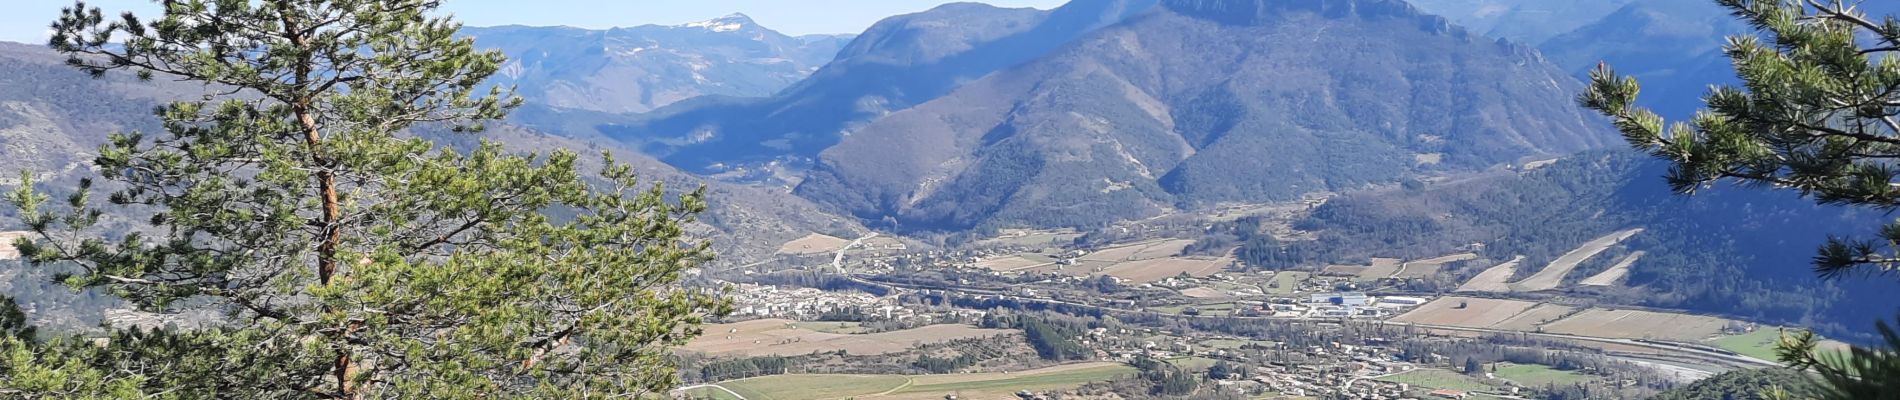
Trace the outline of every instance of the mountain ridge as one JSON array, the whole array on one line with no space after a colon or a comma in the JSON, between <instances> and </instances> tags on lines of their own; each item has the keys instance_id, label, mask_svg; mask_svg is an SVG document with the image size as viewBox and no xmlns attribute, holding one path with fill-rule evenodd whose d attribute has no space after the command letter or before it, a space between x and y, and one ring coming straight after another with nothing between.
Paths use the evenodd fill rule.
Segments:
<instances>
[{"instance_id":1,"label":"mountain ridge","mask_svg":"<svg viewBox=\"0 0 1900 400\"><path fill-rule=\"evenodd\" d=\"M771 94L808 76L818 66L830 61L849 39L850 35L786 35L762 26L742 14L679 25L649 25L595 29L564 26L542 27L522 25L465 28L461 35L476 38L478 48L499 49L511 59L491 82L520 87L522 96L542 106L614 113L644 112L691 98L709 95L760 96Z\"/></svg>"},{"instance_id":2,"label":"mountain ridge","mask_svg":"<svg viewBox=\"0 0 1900 400\"><path fill-rule=\"evenodd\" d=\"M1093 33L1042 59L1001 71L957 89L952 94L875 121L826 151L796 193L864 219L903 228L956 230L987 226L1088 226L1151 216L1175 207L1196 207L1220 202L1287 200L1309 192L1346 189L1396 180L1408 174L1441 168L1473 170L1536 154L1555 154L1607 145L1614 137L1570 103L1580 85L1526 46L1465 34L1401 3L1381 0L1322 0L1268 3L1251 0L1196 1L1182 0ZM1355 65L1379 65L1365 72L1345 72ZM1392 89L1412 94L1392 100Z\"/></svg>"},{"instance_id":3,"label":"mountain ridge","mask_svg":"<svg viewBox=\"0 0 1900 400\"><path fill-rule=\"evenodd\" d=\"M637 120L602 128L614 137L637 144L680 168L709 174L777 161L804 162L869 121L940 96L968 81L1035 58L1082 35L1152 6L1157 0L1077 1L1049 11L1024 8L1001 8L978 3L951 3L924 12L895 16L878 22L840 51L839 56L807 79L768 98L743 99L710 97L666 107Z\"/></svg>"}]
</instances>

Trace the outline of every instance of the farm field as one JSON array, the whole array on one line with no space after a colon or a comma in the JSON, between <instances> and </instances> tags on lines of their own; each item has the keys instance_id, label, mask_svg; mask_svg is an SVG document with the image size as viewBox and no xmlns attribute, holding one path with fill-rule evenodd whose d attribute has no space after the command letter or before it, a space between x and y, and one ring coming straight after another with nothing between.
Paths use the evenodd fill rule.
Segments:
<instances>
[{"instance_id":1,"label":"farm field","mask_svg":"<svg viewBox=\"0 0 1900 400\"><path fill-rule=\"evenodd\" d=\"M838 251L851 243L850 240L817 233L813 233L804 237L783 244L778 250L777 254L802 255L818 254Z\"/></svg>"},{"instance_id":2,"label":"farm field","mask_svg":"<svg viewBox=\"0 0 1900 400\"><path fill-rule=\"evenodd\" d=\"M1491 391L1494 387L1474 377L1443 369L1420 369L1376 379L1387 382L1404 383L1414 386L1438 389L1449 389L1469 391Z\"/></svg>"},{"instance_id":3,"label":"farm field","mask_svg":"<svg viewBox=\"0 0 1900 400\"><path fill-rule=\"evenodd\" d=\"M899 375L780 375L739 380L718 384L750 400L840 399L849 397L880 393L900 388L910 383L910 378Z\"/></svg>"},{"instance_id":4,"label":"farm field","mask_svg":"<svg viewBox=\"0 0 1900 400\"><path fill-rule=\"evenodd\" d=\"M1464 253L1414 261L1404 263L1399 271L1392 276L1396 278L1424 278L1437 275L1446 264L1477 259L1479 255L1472 253Z\"/></svg>"},{"instance_id":5,"label":"farm field","mask_svg":"<svg viewBox=\"0 0 1900 400\"><path fill-rule=\"evenodd\" d=\"M1009 255L996 257L983 260L977 263L975 266L991 270L1007 272L1020 270L1039 266L1052 264L1054 260L1044 260L1039 258L1047 258L1038 256L1034 257L1019 255Z\"/></svg>"},{"instance_id":6,"label":"farm field","mask_svg":"<svg viewBox=\"0 0 1900 400\"><path fill-rule=\"evenodd\" d=\"M1535 331L1538 326L1560 319L1576 311L1577 308L1551 304L1538 304L1532 308L1495 324L1490 328L1524 331Z\"/></svg>"},{"instance_id":7,"label":"farm field","mask_svg":"<svg viewBox=\"0 0 1900 400\"><path fill-rule=\"evenodd\" d=\"M1614 233L1594 239L1571 251L1559 257L1544 268L1531 276L1521 281L1510 285L1515 291L1540 291L1554 289L1561 285L1563 279L1582 262L1599 254L1611 247L1643 231L1642 227Z\"/></svg>"},{"instance_id":8,"label":"farm field","mask_svg":"<svg viewBox=\"0 0 1900 400\"><path fill-rule=\"evenodd\" d=\"M1602 272L1585 279L1579 284L1589 286L1611 286L1616 284L1629 274L1629 270L1633 265L1637 261L1647 253L1641 251L1637 251L1627 255L1611 267Z\"/></svg>"},{"instance_id":9,"label":"farm field","mask_svg":"<svg viewBox=\"0 0 1900 400\"><path fill-rule=\"evenodd\" d=\"M1758 359L1769 360L1777 359L1775 348L1781 333L1779 329L1763 328L1745 334L1726 336L1708 341L1713 346Z\"/></svg>"},{"instance_id":10,"label":"farm field","mask_svg":"<svg viewBox=\"0 0 1900 400\"><path fill-rule=\"evenodd\" d=\"M886 396L872 396L879 399L926 400L941 400L946 394L957 393L960 399L1016 399L1013 393L1020 390L1046 390L1076 387L1087 383L1109 380L1136 373L1136 369L1117 363L1098 362L1066 365L1019 372L915 376L913 385Z\"/></svg>"},{"instance_id":11,"label":"farm field","mask_svg":"<svg viewBox=\"0 0 1900 400\"><path fill-rule=\"evenodd\" d=\"M1534 307L1538 304L1525 301L1460 297L1443 297L1427 303L1413 310L1392 319L1394 321L1427 324L1479 328L1489 328L1511 319Z\"/></svg>"},{"instance_id":12,"label":"farm field","mask_svg":"<svg viewBox=\"0 0 1900 400\"><path fill-rule=\"evenodd\" d=\"M1203 357L1178 357L1165 360L1170 364L1176 367L1191 371L1204 371L1210 368L1219 362L1219 360Z\"/></svg>"},{"instance_id":13,"label":"farm field","mask_svg":"<svg viewBox=\"0 0 1900 400\"><path fill-rule=\"evenodd\" d=\"M1404 264L1403 260L1390 258L1372 258L1370 266L1358 274L1359 278L1374 279L1381 279L1391 277L1398 273Z\"/></svg>"},{"instance_id":14,"label":"farm field","mask_svg":"<svg viewBox=\"0 0 1900 400\"><path fill-rule=\"evenodd\" d=\"M1013 393L1019 390L1050 390L1076 387L1086 383L1107 380L1134 373L1135 369L1120 364L1099 362L1058 366L1035 370L1004 373L957 374L908 376L900 375L782 375L752 378L723 382L718 385L738 393L749 400L823 400L847 398L909 400L937 400L955 392L962 399L1015 399ZM697 398L731 398L716 388L699 388L686 393Z\"/></svg>"},{"instance_id":15,"label":"farm field","mask_svg":"<svg viewBox=\"0 0 1900 400\"><path fill-rule=\"evenodd\" d=\"M979 245L1000 246L1049 246L1072 242L1076 238L1083 234L1068 230L1030 231L1024 230L1005 230L1001 236L980 241Z\"/></svg>"},{"instance_id":16,"label":"farm field","mask_svg":"<svg viewBox=\"0 0 1900 400\"><path fill-rule=\"evenodd\" d=\"M1311 274L1307 272L1295 271L1281 271L1274 274L1271 279L1271 283L1267 286L1266 290L1273 295L1290 295L1296 293L1300 282L1310 278Z\"/></svg>"},{"instance_id":17,"label":"farm field","mask_svg":"<svg viewBox=\"0 0 1900 400\"><path fill-rule=\"evenodd\" d=\"M835 322L813 321L800 321L793 324L800 329L804 329L827 333L844 334L856 334L863 333L866 329L858 322Z\"/></svg>"},{"instance_id":18,"label":"farm field","mask_svg":"<svg viewBox=\"0 0 1900 400\"><path fill-rule=\"evenodd\" d=\"M872 334L850 334L832 333L801 327L797 322L781 319L765 319L728 324L710 325L706 327L705 334L681 347L683 351L728 355L762 356L767 355L798 355L821 351L844 350L851 354L883 354L901 351L920 344L1016 333L1012 330L982 329L967 325L936 325L907 330Z\"/></svg>"},{"instance_id":19,"label":"farm field","mask_svg":"<svg viewBox=\"0 0 1900 400\"><path fill-rule=\"evenodd\" d=\"M1182 290L1179 292L1184 296L1199 299L1215 299L1232 298L1228 294L1215 289L1203 287L1196 287Z\"/></svg>"},{"instance_id":20,"label":"farm field","mask_svg":"<svg viewBox=\"0 0 1900 400\"><path fill-rule=\"evenodd\" d=\"M1720 318L1683 314L1665 313L1631 310L1591 309L1542 326L1546 332L1613 338L1640 338L1697 342L1719 334L1730 321Z\"/></svg>"},{"instance_id":21,"label":"farm field","mask_svg":"<svg viewBox=\"0 0 1900 400\"><path fill-rule=\"evenodd\" d=\"M1150 240L1105 248L1079 257L1079 260L1086 261L1100 261L1115 262L1135 260L1135 256L1148 247L1158 245L1167 242L1167 240Z\"/></svg>"},{"instance_id":22,"label":"farm field","mask_svg":"<svg viewBox=\"0 0 1900 400\"><path fill-rule=\"evenodd\" d=\"M1139 284L1150 283L1177 276L1184 273L1199 277L1205 277L1219 272L1233 261L1229 258L1191 258L1169 257L1120 263L1106 268L1102 273Z\"/></svg>"},{"instance_id":23,"label":"farm field","mask_svg":"<svg viewBox=\"0 0 1900 400\"><path fill-rule=\"evenodd\" d=\"M1144 260L1179 256L1186 248L1194 243L1194 240L1174 239L1176 240L1166 240L1146 246L1135 253L1130 259L1133 260Z\"/></svg>"},{"instance_id":24,"label":"farm field","mask_svg":"<svg viewBox=\"0 0 1900 400\"><path fill-rule=\"evenodd\" d=\"M1517 266L1524 261L1524 257L1520 256L1512 260L1485 270L1472 278L1455 291L1460 292L1507 292L1512 290L1508 280L1515 275Z\"/></svg>"},{"instance_id":25,"label":"farm field","mask_svg":"<svg viewBox=\"0 0 1900 400\"><path fill-rule=\"evenodd\" d=\"M1492 365L1495 377L1515 382L1520 385L1530 387L1541 387L1549 385L1569 385L1597 380L1594 376L1571 371L1558 370L1544 365L1528 364L1499 363Z\"/></svg>"}]
</instances>

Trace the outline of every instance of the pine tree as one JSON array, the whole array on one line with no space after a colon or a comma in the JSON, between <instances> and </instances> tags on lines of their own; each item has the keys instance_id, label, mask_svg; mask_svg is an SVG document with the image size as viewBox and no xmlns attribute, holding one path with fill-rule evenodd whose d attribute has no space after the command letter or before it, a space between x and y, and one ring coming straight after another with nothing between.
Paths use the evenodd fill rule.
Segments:
<instances>
[{"instance_id":1,"label":"pine tree","mask_svg":"<svg viewBox=\"0 0 1900 400\"><path fill-rule=\"evenodd\" d=\"M1678 192L1692 194L1725 180L1753 186L1795 191L1822 204L1858 206L1890 211L1900 207L1900 135L1900 53L1900 20L1865 16L1844 0L1715 0L1764 34L1731 37L1725 49L1743 83L1741 87L1714 87L1705 99L1707 108L1686 123L1667 124L1659 115L1635 105L1641 87L1634 78L1620 77L1607 65L1599 67L1580 103L1609 116L1631 144L1673 164L1666 181ZM1900 398L1900 336L1884 324L1878 327L1887 340L1887 348L1856 348L1852 358L1816 354L1817 339L1811 332L1784 337L1779 356L1784 363L1821 372L1828 399ZM1814 269L1824 277L1835 278L1856 274L1894 275L1900 267L1900 223L1889 222L1871 239L1831 237L1814 259Z\"/></svg>"},{"instance_id":2,"label":"pine tree","mask_svg":"<svg viewBox=\"0 0 1900 400\"><path fill-rule=\"evenodd\" d=\"M151 312L210 307L226 311L224 319L203 328L169 331L114 330L105 342L64 338L41 343L9 338L0 344L0 389L24 397L175 398L596 398L659 396L678 382L668 348L697 335L702 317L730 309L716 293L676 286L682 272L709 259L708 243L687 238L683 231L705 207L700 190L677 195L637 182L630 167L604 157L599 176L582 173L581 157L568 152L517 154L485 140L471 149L453 149L422 139L414 131L442 128L473 135L521 103L509 90L484 84L505 59L455 35L460 25L435 13L439 0L172 0L149 22L129 13L111 19L79 2L53 24L52 48L70 55L69 65L98 77L124 70L143 78L202 82L208 93L156 109L164 133L116 132L95 161L106 203L95 202L93 181L84 181L61 203L25 184L9 197L36 238L15 243L31 265L60 270L62 282L74 288L107 291ZM108 216L150 215L127 230L107 229L99 223Z\"/></svg>"}]
</instances>

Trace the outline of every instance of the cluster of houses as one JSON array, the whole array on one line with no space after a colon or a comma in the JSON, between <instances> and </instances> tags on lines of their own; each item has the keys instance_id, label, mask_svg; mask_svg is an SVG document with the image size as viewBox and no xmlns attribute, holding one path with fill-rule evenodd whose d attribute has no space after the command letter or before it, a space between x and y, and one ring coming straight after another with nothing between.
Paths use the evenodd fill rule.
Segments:
<instances>
[{"instance_id":1,"label":"cluster of houses","mask_svg":"<svg viewBox=\"0 0 1900 400\"><path fill-rule=\"evenodd\" d=\"M863 313L867 316L885 319L902 320L915 316L916 311L902 306L891 299L855 292L833 292L810 288L749 284L738 284L731 295L734 305L734 315L794 319L812 318L829 313L851 310Z\"/></svg>"}]
</instances>

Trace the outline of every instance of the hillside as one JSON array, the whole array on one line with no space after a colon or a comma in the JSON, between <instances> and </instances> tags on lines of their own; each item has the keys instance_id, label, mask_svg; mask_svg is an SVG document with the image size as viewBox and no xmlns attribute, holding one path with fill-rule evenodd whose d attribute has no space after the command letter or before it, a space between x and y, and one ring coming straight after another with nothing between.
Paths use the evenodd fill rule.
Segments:
<instances>
[{"instance_id":1,"label":"hillside","mask_svg":"<svg viewBox=\"0 0 1900 400\"><path fill-rule=\"evenodd\" d=\"M1698 107L1708 85L1738 83L1721 47L1726 41L1726 36L1749 32L1747 24L1732 17L1723 8L1708 0L1658 0L1631 3L1598 21L1544 42L1540 47L1549 59L1579 77L1586 77L1600 62L1606 62L1620 73L1636 77L1644 83L1642 101L1666 117L1686 120Z\"/></svg>"},{"instance_id":2,"label":"hillside","mask_svg":"<svg viewBox=\"0 0 1900 400\"><path fill-rule=\"evenodd\" d=\"M531 103L544 106L614 113L644 112L690 98L707 95L732 96L768 96L804 78L833 58L850 39L850 35L789 36L762 26L741 13L678 26L649 25L603 30L557 27L502 26L465 28L461 33L476 39L479 47L501 50L511 58L493 82L520 86L520 94Z\"/></svg>"},{"instance_id":3,"label":"hillside","mask_svg":"<svg viewBox=\"0 0 1900 400\"><path fill-rule=\"evenodd\" d=\"M1875 212L1816 205L1791 193L1725 185L1690 196L1674 195L1663 181L1664 163L1624 149L1581 153L1529 172L1505 172L1406 189L1366 192L1342 196L1323 205L1295 226L1313 233L1316 241L1254 243L1250 254L1297 254L1295 259L1264 259L1250 261L1269 268L1372 257L1428 257L1468 248L1493 261L1527 256L1516 275L1529 277L1562 254L1609 233L1641 228L1641 233L1585 262L1562 279L1559 292L1600 301L1719 313L1751 320L1803 325L1838 333L1865 332L1874 319L1887 317L1900 303L1885 294L1891 289L1890 281L1854 279L1826 282L1814 276L1809 263L1814 251L1829 235L1870 234L1882 218ZM1647 254L1630 266L1627 281L1612 287L1588 287L1575 284L1637 251Z\"/></svg>"},{"instance_id":4,"label":"hillside","mask_svg":"<svg viewBox=\"0 0 1900 400\"><path fill-rule=\"evenodd\" d=\"M1486 39L1393 0L1178 0L1119 25L1099 30L1049 55L968 84L949 95L878 120L825 151L798 194L861 217L906 229L945 230L1014 225L1084 226L1153 215L1165 209L1237 201L1287 200L1308 192L1363 187L1425 171L1476 170L1538 154L1560 154L1610 144L1613 136L1570 102L1580 85L1526 47Z\"/></svg>"},{"instance_id":5,"label":"hillside","mask_svg":"<svg viewBox=\"0 0 1900 400\"><path fill-rule=\"evenodd\" d=\"M763 98L707 98L662 108L643 119L603 128L614 137L638 145L683 169L700 172L719 172L734 168L755 167L777 160L803 163L868 121L939 97L967 82L1038 57L1086 33L1153 5L1154 0L1078 1L1051 11L1000 8L974 3L953 3L920 13L897 16L880 21L846 46L834 61L801 82L776 95Z\"/></svg>"},{"instance_id":6,"label":"hillside","mask_svg":"<svg viewBox=\"0 0 1900 400\"><path fill-rule=\"evenodd\" d=\"M160 130L150 111L160 100L195 95L205 90L201 86L173 84L166 81L140 82L128 77L112 75L98 81L63 64L64 57L40 46L0 42L0 68L9 72L0 76L0 147L8 156L0 159L0 190L18 185L18 171L34 171L46 178L66 180L93 175L88 169L96 148L113 132L131 130L154 132ZM416 132L448 145L469 146L481 138L496 141L520 151L546 152L566 148L585 153L612 151L620 161L634 164L645 180L683 191L709 184L711 210L703 218L707 235L719 237L716 247L722 255L722 262L752 262L751 258L769 255L783 242L815 232L848 235L861 227L824 213L806 201L770 189L712 182L681 172L650 157L607 143L588 142L507 124L480 135L458 135L424 128ZM0 212L0 231L16 230L10 205Z\"/></svg>"},{"instance_id":7,"label":"hillside","mask_svg":"<svg viewBox=\"0 0 1900 400\"><path fill-rule=\"evenodd\" d=\"M1722 51L1728 36L1754 33L1753 28L1733 17L1728 11L1711 0L1652 0L1631 2L1572 31L1541 41L1539 48L1551 61L1580 78L1585 78L1601 62L1606 62L1621 74L1638 78L1644 85L1639 102L1671 120L1683 120L1693 116L1709 86L1739 84L1729 61ZM1900 2L1860 1L1857 9L1876 18L1900 13ZM1548 25L1546 21L1504 15L1503 25L1534 26ZM1536 37L1507 37L1537 44Z\"/></svg>"}]
</instances>

